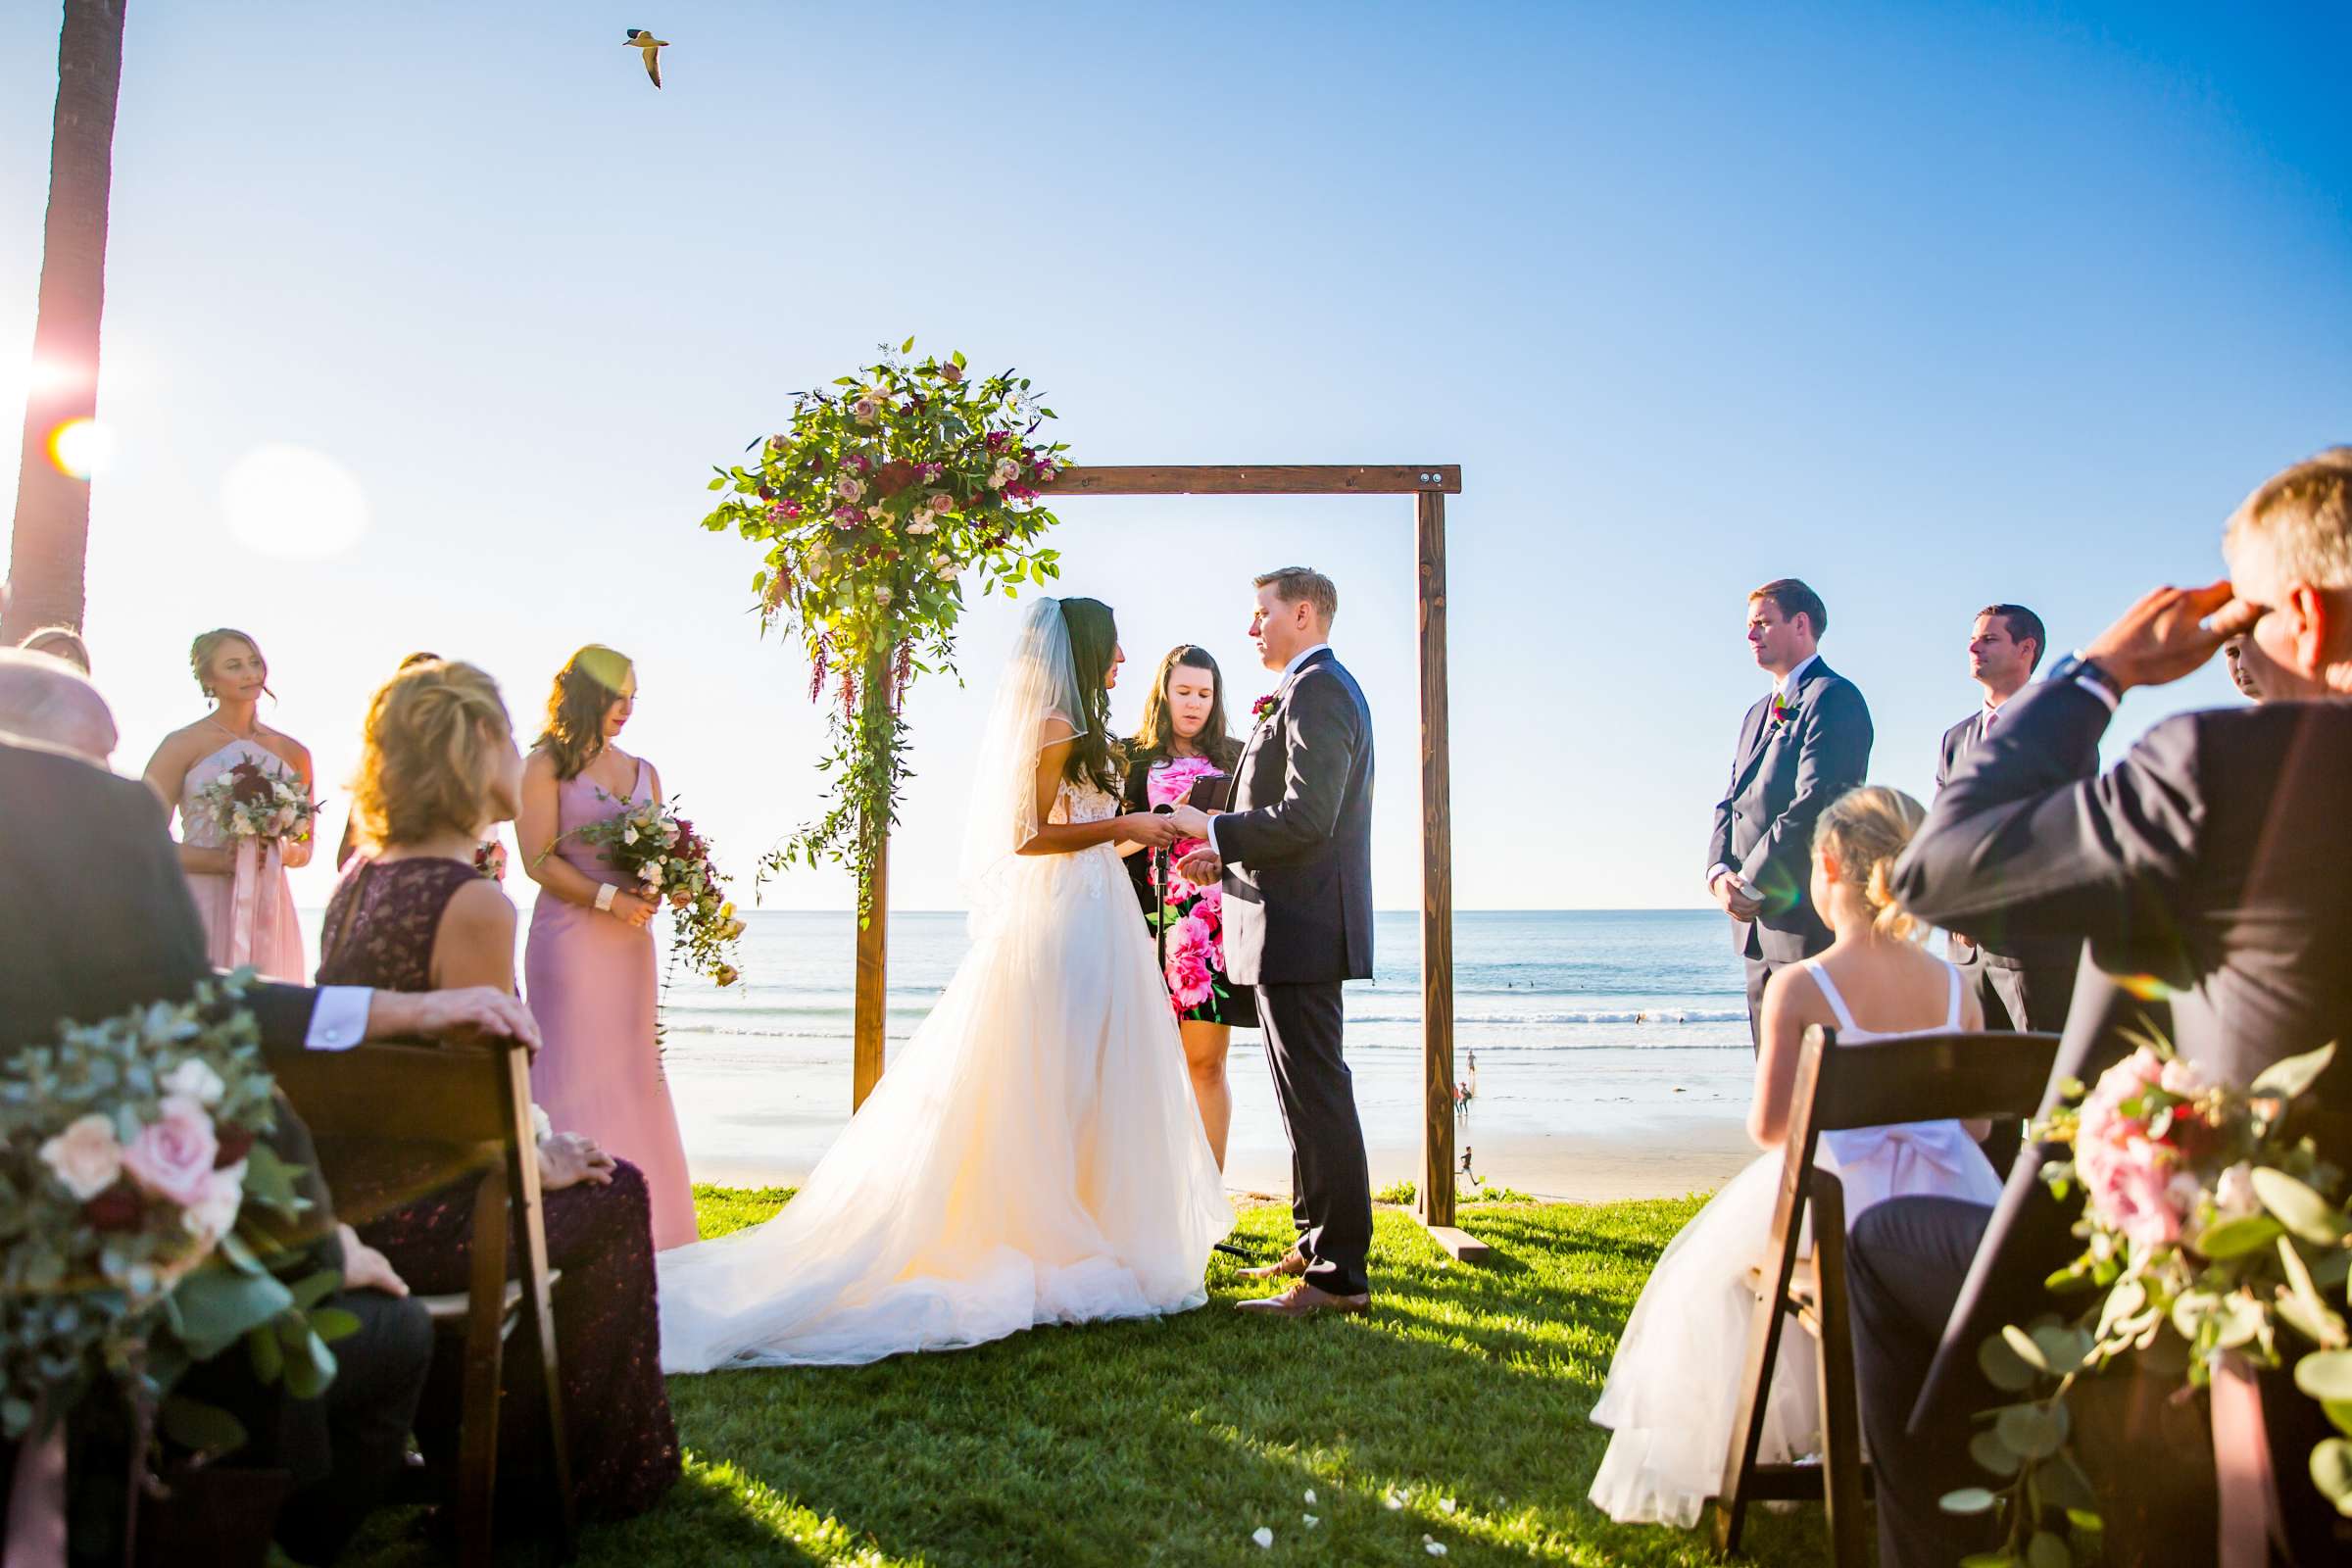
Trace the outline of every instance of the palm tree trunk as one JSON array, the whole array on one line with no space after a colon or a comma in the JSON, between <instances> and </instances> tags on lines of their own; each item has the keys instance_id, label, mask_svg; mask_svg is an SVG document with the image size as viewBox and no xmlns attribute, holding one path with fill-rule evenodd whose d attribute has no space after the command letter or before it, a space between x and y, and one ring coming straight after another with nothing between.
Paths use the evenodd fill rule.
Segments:
<instances>
[{"instance_id":1,"label":"palm tree trunk","mask_svg":"<svg viewBox=\"0 0 2352 1568\"><path fill-rule=\"evenodd\" d=\"M35 372L27 398L10 566L11 601L0 630L0 643L12 643L32 627L57 621L79 627L84 612L84 573L89 515L89 483L61 472L50 461L47 442L59 424L95 415L112 150L120 89L125 0L64 0L52 149L52 169L33 351Z\"/></svg>"}]
</instances>

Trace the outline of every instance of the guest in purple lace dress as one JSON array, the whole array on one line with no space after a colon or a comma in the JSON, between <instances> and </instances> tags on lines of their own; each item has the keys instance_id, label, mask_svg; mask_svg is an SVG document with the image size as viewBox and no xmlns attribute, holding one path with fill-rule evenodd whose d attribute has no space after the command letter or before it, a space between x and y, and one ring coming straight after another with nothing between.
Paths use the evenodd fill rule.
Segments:
<instances>
[{"instance_id":1,"label":"guest in purple lace dress","mask_svg":"<svg viewBox=\"0 0 2352 1568\"><path fill-rule=\"evenodd\" d=\"M1163 856L1134 852L1127 862L1146 919L1154 931L1164 976L1179 1022L1194 1096L1220 1171L1223 1167L1233 1112L1227 1066L1232 1029L1258 1027L1253 988L1228 979L1223 958L1221 888L1193 886L1175 873L1175 864L1201 844L1184 840ZM1221 673L1207 651L1186 643L1165 655L1147 700L1142 725L1131 744L1122 808L1140 812L1186 802L1212 811L1225 806L1241 748L1228 731Z\"/></svg>"},{"instance_id":2,"label":"guest in purple lace dress","mask_svg":"<svg viewBox=\"0 0 2352 1568\"><path fill-rule=\"evenodd\" d=\"M616 740L633 711L637 681L626 657L592 644L579 650L556 677L543 731L525 764L515 844L524 869L539 885L525 956L525 995L546 1042L532 1068L533 1095L559 1125L584 1133L643 1172L650 1192L656 1248L664 1250L698 1240L687 1161L660 1055L657 1032L657 959L650 922L658 907L577 835L578 828L614 816L627 806L662 799L659 775L650 763L619 750Z\"/></svg>"},{"instance_id":3,"label":"guest in purple lace dress","mask_svg":"<svg viewBox=\"0 0 2352 1568\"><path fill-rule=\"evenodd\" d=\"M514 814L522 763L499 690L485 673L466 663L434 662L406 668L377 693L369 710L354 806L363 850L330 901L323 930L319 982L407 991L484 984L513 992L516 911L500 888L472 864L481 826ZM660 1498L680 1472L680 1452L659 1366L659 1322L647 1185L638 1169L604 1152L592 1139L567 1131L543 1136L538 1152L550 1261L563 1272L553 1297L564 1415L576 1498L583 1517L612 1519L640 1513ZM337 1203L362 1221L356 1227L415 1290L437 1294L467 1288L472 1199L469 1183L437 1187L430 1164L388 1160L362 1183L344 1182ZM537 1465L544 1450L532 1357L512 1356L503 1409L501 1479ZM430 1453L455 1441L455 1379L437 1377L416 1427ZM528 1487L501 1487L501 1496L528 1497Z\"/></svg>"}]
</instances>

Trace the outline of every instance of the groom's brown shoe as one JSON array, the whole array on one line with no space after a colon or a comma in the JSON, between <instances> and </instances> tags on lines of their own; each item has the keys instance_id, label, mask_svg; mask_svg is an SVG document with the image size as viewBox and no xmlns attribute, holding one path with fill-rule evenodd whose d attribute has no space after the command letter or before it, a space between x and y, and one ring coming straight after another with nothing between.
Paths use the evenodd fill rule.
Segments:
<instances>
[{"instance_id":1,"label":"groom's brown shoe","mask_svg":"<svg viewBox=\"0 0 2352 1568\"><path fill-rule=\"evenodd\" d=\"M1303 1276L1307 1267L1307 1259L1298 1248L1293 1247L1276 1263L1246 1268L1237 1271L1240 1277L1250 1279L1266 1279Z\"/></svg>"},{"instance_id":2,"label":"groom's brown shoe","mask_svg":"<svg viewBox=\"0 0 2352 1568\"><path fill-rule=\"evenodd\" d=\"M1250 1314L1291 1318L1305 1318L1326 1311L1353 1314L1365 1312L1369 1306L1369 1295L1338 1296L1310 1284L1300 1283L1281 1297L1244 1300L1237 1303L1238 1310Z\"/></svg>"}]
</instances>

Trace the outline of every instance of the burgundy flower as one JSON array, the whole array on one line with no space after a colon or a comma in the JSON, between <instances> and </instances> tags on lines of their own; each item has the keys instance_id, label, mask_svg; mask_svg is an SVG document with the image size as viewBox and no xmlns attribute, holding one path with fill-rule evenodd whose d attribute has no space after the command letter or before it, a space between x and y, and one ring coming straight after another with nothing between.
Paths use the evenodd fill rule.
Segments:
<instances>
[{"instance_id":1,"label":"burgundy flower","mask_svg":"<svg viewBox=\"0 0 2352 1568\"><path fill-rule=\"evenodd\" d=\"M1002 431L990 431L986 438L986 446L991 453L1001 452L1010 439L1008 433Z\"/></svg>"},{"instance_id":2,"label":"burgundy flower","mask_svg":"<svg viewBox=\"0 0 2352 1568\"><path fill-rule=\"evenodd\" d=\"M762 484L757 488L757 494L761 501L765 502L774 500L774 493L770 485Z\"/></svg>"},{"instance_id":3,"label":"burgundy flower","mask_svg":"<svg viewBox=\"0 0 2352 1568\"><path fill-rule=\"evenodd\" d=\"M258 764L249 760L234 764L229 773L232 799L240 806L258 806L271 803L274 797L271 781Z\"/></svg>"},{"instance_id":4,"label":"burgundy flower","mask_svg":"<svg viewBox=\"0 0 2352 1568\"><path fill-rule=\"evenodd\" d=\"M917 472L915 466L909 460L898 459L882 465L875 472L875 485L883 496L896 496L916 482Z\"/></svg>"},{"instance_id":5,"label":"burgundy flower","mask_svg":"<svg viewBox=\"0 0 2352 1568\"><path fill-rule=\"evenodd\" d=\"M256 1134L249 1129L220 1123L217 1134L219 1146L215 1157L214 1169L223 1169L245 1159L256 1140Z\"/></svg>"},{"instance_id":6,"label":"burgundy flower","mask_svg":"<svg viewBox=\"0 0 2352 1568\"><path fill-rule=\"evenodd\" d=\"M122 1232L136 1230L144 1219L145 1202L138 1191L127 1181L119 1181L83 1205L84 1214L94 1228L102 1232Z\"/></svg>"},{"instance_id":7,"label":"burgundy flower","mask_svg":"<svg viewBox=\"0 0 2352 1568\"><path fill-rule=\"evenodd\" d=\"M938 366L938 373L951 384L959 384L964 375L963 368L950 361Z\"/></svg>"}]
</instances>

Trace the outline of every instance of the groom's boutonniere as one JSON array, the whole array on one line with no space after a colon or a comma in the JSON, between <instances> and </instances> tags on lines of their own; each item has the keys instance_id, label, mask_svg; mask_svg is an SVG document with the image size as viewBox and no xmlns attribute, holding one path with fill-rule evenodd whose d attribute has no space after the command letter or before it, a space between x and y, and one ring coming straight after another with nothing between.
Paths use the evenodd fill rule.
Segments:
<instances>
[{"instance_id":1,"label":"groom's boutonniere","mask_svg":"<svg viewBox=\"0 0 2352 1568\"><path fill-rule=\"evenodd\" d=\"M1787 726L1793 720L1794 709L1785 694L1776 693L1772 700L1770 720L1772 727L1776 730Z\"/></svg>"},{"instance_id":2,"label":"groom's boutonniere","mask_svg":"<svg viewBox=\"0 0 2352 1568\"><path fill-rule=\"evenodd\" d=\"M1251 710L1253 724L1263 724L1273 711L1277 704L1277 693L1268 693L1258 698L1252 706Z\"/></svg>"}]
</instances>

